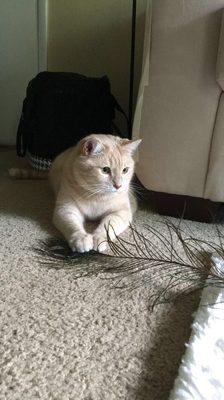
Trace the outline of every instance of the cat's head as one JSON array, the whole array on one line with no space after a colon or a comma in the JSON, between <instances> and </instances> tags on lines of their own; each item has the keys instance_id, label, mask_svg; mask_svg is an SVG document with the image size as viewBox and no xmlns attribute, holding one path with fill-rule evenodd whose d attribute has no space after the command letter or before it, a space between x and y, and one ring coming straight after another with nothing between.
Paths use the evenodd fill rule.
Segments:
<instances>
[{"instance_id":1,"label":"cat's head","mask_svg":"<svg viewBox=\"0 0 224 400\"><path fill-rule=\"evenodd\" d=\"M77 161L75 166L76 170L76 176L78 176L80 185L84 187L89 191L96 194L104 194L126 192L128 191L130 182L134 172L134 162L133 155L137 149L141 141L142 140L137 140L133 141L115 136L111 135L97 134L92 134L81 140L78 146L78 154Z\"/></svg>"}]
</instances>

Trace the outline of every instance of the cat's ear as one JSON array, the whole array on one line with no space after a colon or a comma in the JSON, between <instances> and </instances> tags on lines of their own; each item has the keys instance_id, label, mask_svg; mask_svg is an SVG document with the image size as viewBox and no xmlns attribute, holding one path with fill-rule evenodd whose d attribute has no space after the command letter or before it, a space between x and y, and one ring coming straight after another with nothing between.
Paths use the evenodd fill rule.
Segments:
<instances>
[{"instance_id":1,"label":"cat's ear","mask_svg":"<svg viewBox=\"0 0 224 400\"><path fill-rule=\"evenodd\" d=\"M103 148L103 146L101 142L97 139L93 137L89 138L87 138L82 140L80 143L80 153L85 156L98 154L98 153L102 152Z\"/></svg>"},{"instance_id":2,"label":"cat's ear","mask_svg":"<svg viewBox=\"0 0 224 400\"><path fill-rule=\"evenodd\" d=\"M133 154L135 152L142 141L142 139L136 140L122 139L121 143L122 147L124 147L126 151L127 151L131 154Z\"/></svg>"}]
</instances>

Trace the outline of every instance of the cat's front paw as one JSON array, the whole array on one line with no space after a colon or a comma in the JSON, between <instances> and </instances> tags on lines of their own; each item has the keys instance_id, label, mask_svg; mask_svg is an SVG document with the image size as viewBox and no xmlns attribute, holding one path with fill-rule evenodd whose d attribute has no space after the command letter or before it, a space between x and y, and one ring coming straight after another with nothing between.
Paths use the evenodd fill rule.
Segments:
<instances>
[{"instance_id":1,"label":"cat's front paw","mask_svg":"<svg viewBox=\"0 0 224 400\"><path fill-rule=\"evenodd\" d=\"M87 234L80 233L78 236L76 233L75 237L72 237L69 241L69 245L72 250L73 251L82 252L80 253L87 252L93 249L93 236L90 234L85 233Z\"/></svg>"},{"instance_id":2,"label":"cat's front paw","mask_svg":"<svg viewBox=\"0 0 224 400\"><path fill-rule=\"evenodd\" d=\"M108 243L106 237L101 234L98 234L96 232L93 236L93 248L95 251L104 252L106 251L108 247Z\"/></svg>"}]
</instances>

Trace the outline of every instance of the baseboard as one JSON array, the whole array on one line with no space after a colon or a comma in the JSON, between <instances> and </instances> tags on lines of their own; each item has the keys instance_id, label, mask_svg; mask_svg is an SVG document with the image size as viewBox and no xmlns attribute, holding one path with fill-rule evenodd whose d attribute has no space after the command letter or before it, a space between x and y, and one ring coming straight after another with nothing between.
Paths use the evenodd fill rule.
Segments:
<instances>
[{"instance_id":1,"label":"baseboard","mask_svg":"<svg viewBox=\"0 0 224 400\"><path fill-rule=\"evenodd\" d=\"M148 208L149 207L161 215L168 216L202 222L215 223L224 222L224 203L211 201L211 200L200 198L182 195L171 194L160 192L151 191L146 189L141 183L135 174L134 179L134 186L137 190L137 195L144 208L145 207Z\"/></svg>"},{"instance_id":2,"label":"baseboard","mask_svg":"<svg viewBox=\"0 0 224 400\"><path fill-rule=\"evenodd\" d=\"M159 214L164 215L192 220L202 222L217 222L220 218L223 203L213 202L209 200L205 199L188 196L179 195L156 192L149 191L149 196L152 205Z\"/></svg>"}]
</instances>

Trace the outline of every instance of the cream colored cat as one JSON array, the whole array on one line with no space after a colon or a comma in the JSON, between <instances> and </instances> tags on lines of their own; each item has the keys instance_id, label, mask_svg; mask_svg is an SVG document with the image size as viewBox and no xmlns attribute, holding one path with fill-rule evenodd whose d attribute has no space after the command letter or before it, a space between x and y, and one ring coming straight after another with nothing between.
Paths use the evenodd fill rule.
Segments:
<instances>
[{"instance_id":1,"label":"cream colored cat","mask_svg":"<svg viewBox=\"0 0 224 400\"><path fill-rule=\"evenodd\" d=\"M84 252L93 249L100 251L105 251L107 247L106 236L107 229L112 240L126 229L131 221L136 208L136 201L129 187L134 170L134 161L132 156L142 140L131 141L114 136L101 134L92 134L83 139L74 147L70 148L58 156L52 164L49 176L56 198L56 203L53 218L53 222L56 227L65 237L70 247L73 251ZM99 223L93 234L87 233L84 226L85 220L97 220Z\"/></svg>"},{"instance_id":2,"label":"cream colored cat","mask_svg":"<svg viewBox=\"0 0 224 400\"><path fill-rule=\"evenodd\" d=\"M131 141L110 135L96 134L92 134L84 139L76 146L67 150L56 158L52 165L50 172L50 181L53 187L56 197L56 202L53 219L54 224L57 228L66 238L72 250L83 252L93 249L101 251L106 250L106 229L109 229L109 235L112 240L127 228L132 219L133 214L136 209L136 201L129 189L129 185L134 171L134 162L132 155L142 140ZM99 220L99 224L93 234L89 234L85 231L84 224L85 220Z\"/></svg>"}]
</instances>

